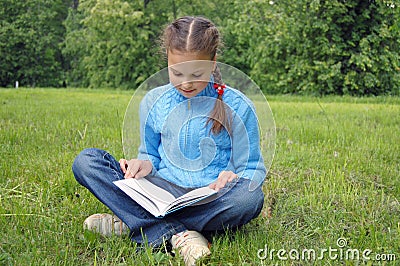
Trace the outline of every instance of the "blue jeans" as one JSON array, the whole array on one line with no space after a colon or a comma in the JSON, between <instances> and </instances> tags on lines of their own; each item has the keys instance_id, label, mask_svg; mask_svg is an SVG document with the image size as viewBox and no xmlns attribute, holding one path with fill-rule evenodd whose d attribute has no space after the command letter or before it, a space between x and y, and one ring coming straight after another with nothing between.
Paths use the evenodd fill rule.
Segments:
<instances>
[{"instance_id":1,"label":"blue jeans","mask_svg":"<svg viewBox=\"0 0 400 266\"><path fill-rule=\"evenodd\" d=\"M82 151L76 158L72 167L73 172L77 181L91 192L130 228L131 232L130 236L133 241L141 244L147 241L150 246L157 247L177 233L187 230L192 230L208 234L227 229L235 229L247 223L260 214L263 205L264 197L261 186L250 192L248 188L250 180L244 179L239 179L236 184L224 192L224 188L219 191L220 196L210 202L200 205L186 207L163 218L157 218L145 210L116 186L112 182L125 178L118 161L107 152L99 149L91 148ZM157 182L176 196L184 193L185 189L170 184L165 186L167 181L158 178Z\"/></svg>"}]
</instances>

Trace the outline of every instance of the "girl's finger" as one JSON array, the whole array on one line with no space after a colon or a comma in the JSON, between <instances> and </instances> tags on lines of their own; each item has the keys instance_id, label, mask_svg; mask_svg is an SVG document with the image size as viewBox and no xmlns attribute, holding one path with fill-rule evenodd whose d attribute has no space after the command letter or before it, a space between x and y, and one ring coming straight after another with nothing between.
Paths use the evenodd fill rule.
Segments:
<instances>
[{"instance_id":1,"label":"girl's finger","mask_svg":"<svg viewBox=\"0 0 400 266\"><path fill-rule=\"evenodd\" d=\"M232 173L229 178L228 181L229 182L231 182L238 178L238 175L233 173Z\"/></svg>"},{"instance_id":2,"label":"girl's finger","mask_svg":"<svg viewBox=\"0 0 400 266\"><path fill-rule=\"evenodd\" d=\"M127 178L131 178L135 176L139 170L139 164L140 164L138 160L130 160L128 163L127 172L126 172L124 177Z\"/></svg>"},{"instance_id":3,"label":"girl's finger","mask_svg":"<svg viewBox=\"0 0 400 266\"><path fill-rule=\"evenodd\" d=\"M227 182L227 177L223 177L217 180L216 189L218 192L221 188L225 187L225 186Z\"/></svg>"},{"instance_id":4,"label":"girl's finger","mask_svg":"<svg viewBox=\"0 0 400 266\"><path fill-rule=\"evenodd\" d=\"M140 178L145 176L146 175L142 172L145 172L141 169L140 168L134 176L134 178Z\"/></svg>"},{"instance_id":5,"label":"girl's finger","mask_svg":"<svg viewBox=\"0 0 400 266\"><path fill-rule=\"evenodd\" d=\"M119 162L121 169L124 174L126 173L127 164L127 160L125 159L120 159Z\"/></svg>"},{"instance_id":6,"label":"girl's finger","mask_svg":"<svg viewBox=\"0 0 400 266\"><path fill-rule=\"evenodd\" d=\"M209 185L208 187L215 190L216 182L214 182L210 184Z\"/></svg>"}]
</instances>

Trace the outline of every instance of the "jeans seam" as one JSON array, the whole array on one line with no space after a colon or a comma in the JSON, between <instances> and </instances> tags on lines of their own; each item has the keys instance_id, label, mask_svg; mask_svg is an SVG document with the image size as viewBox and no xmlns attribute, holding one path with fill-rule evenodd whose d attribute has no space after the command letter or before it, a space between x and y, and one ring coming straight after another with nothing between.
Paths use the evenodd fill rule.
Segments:
<instances>
[{"instance_id":1,"label":"jeans seam","mask_svg":"<svg viewBox=\"0 0 400 266\"><path fill-rule=\"evenodd\" d=\"M104 160L107 160L108 164L108 166L113 173L114 179L115 180L120 180L120 178L117 171L112 167L110 157L111 157L111 153L110 155L109 153L105 151L102 157L103 157Z\"/></svg>"}]
</instances>

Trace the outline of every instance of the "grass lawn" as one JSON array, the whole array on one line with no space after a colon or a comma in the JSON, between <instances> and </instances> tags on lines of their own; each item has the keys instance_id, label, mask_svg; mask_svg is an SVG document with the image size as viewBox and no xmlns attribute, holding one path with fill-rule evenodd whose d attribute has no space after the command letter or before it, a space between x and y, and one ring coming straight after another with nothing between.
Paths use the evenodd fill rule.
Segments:
<instances>
[{"instance_id":1,"label":"grass lawn","mask_svg":"<svg viewBox=\"0 0 400 266\"><path fill-rule=\"evenodd\" d=\"M377 98L273 96L267 97L274 115L277 133L276 154L265 185L265 206L261 215L240 231L233 234L215 237L212 248L212 256L206 265L378 265L399 265L400 255L400 98ZM118 159L122 157L121 131L124 113L133 92L112 91L37 89L1 89L0 94L0 174L0 265L183 265L182 259L147 250L135 254L135 246L126 236L105 238L82 229L82 221L90 214L109 211L74 180L71 167L74 157L85 147L98 147L107 150Z\"/></svg>"}]
</instances>

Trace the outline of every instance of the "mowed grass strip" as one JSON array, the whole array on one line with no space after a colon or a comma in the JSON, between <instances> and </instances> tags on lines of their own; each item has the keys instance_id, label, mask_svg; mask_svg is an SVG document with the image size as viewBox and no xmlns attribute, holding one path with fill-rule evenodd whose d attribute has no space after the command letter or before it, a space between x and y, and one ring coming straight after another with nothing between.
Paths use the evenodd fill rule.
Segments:
<instances>
[{"instance_id":1,"label":"mowed grass strip","mask_svg":"<svg viewBox=\"0 0 400 266\"><path fill-rule=\"evenodd\" d=\"M400 178L400 98L381 97L373 98L329 97L321 98L293 96L269 96L268 100L274 115L277 132L275 156L264 189L266 195L264 210L260 216L240 231L215 237L212 248L212 256L204 265L254 265L278 263L282 265L319 265L349 263L356 264L356 259L333 258L319 252L323 249L338 249L337 240L342 237L347 243L342 249L372 250L370 257L374 260L374 254L395 254L400 261ZM121 130L125 111L133 92L100 90L2 89L0 93L0 142L1 146L0 217L0 265L183 265L182 259L146 248L137 254L135 245L126 236L105 238L82 230L82 221L91 214L109 211L76 182L71 171L71 165L75 156L85 147L98 147L107 150L117 158L122 158ZM316 259L299 258L295 260L296 251L301 252L304 248L317 251ZM273 250L286 250L287 260L281 260Z\"/></svg>"}]
</instances>

